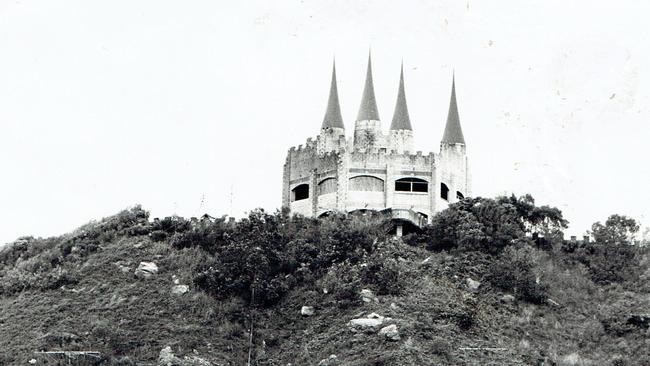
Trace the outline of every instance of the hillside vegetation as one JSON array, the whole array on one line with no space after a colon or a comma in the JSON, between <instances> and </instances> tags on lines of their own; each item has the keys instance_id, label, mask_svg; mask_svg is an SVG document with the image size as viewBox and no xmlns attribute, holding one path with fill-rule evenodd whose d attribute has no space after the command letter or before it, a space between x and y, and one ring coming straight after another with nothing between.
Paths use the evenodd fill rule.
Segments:
<instances>
[{"instance_id":1,"label":"hillside vegetation","mask_svg":"<svg viewBox=\"0 0 650 366\"><path fill-rule=\"evenodd\" d=\"M465 199L435 216L432 225L400 239L386 234L388 225L381 216L330 216L321 220L257 210L242 220L206 217L188 220L177 216L154 221L139 206L82 227L67 235L45 239L24 237L0 249L0 365L54 364L155 365L253 365L609 365L650 365L650 257L648 247L632 242L639 225L625 216L613 215L603 224L594 223L591 242L561 240L566 223L558 209L537 205L530 196ZM37 353L45 351L96 351L100 358L71 353Z\"/></svg>"}]
</instances>

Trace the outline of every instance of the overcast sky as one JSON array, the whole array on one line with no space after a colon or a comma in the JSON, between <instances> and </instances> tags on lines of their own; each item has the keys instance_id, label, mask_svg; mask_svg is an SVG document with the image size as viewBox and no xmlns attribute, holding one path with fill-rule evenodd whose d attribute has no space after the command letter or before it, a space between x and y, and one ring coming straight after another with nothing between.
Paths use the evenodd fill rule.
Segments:
<instances>
[{"instance_id":1,"label":"overcast sky","mask_svg":"<svg viewBox=\"0 0 650 366\"><path fill-rule=\"evenodd\" d=\"M372 46L373 68L379 112L387 130L396 100L400 61L404 60L407 99L418 151L438 151L448 107L452 74L455 68L459 109L471 164L474 195L490 197L508 192L533 194L538 203L558 206L572 223L568 234L581 235L592 223L614 213L627 214L650 225L650 125L650 47L647 18L650 8L648 1L232 1L56 1L0 0L0 243L11 241L22 235L48 236L67 232L85 223L139 203L154 216L238 215L257 207L273 210L280 206L282 171L287 149L318 133L326 107L332 58L336 56L340 98L348 137L352 132L363 86L368 50Z\"/></svg>"}]
</instances>

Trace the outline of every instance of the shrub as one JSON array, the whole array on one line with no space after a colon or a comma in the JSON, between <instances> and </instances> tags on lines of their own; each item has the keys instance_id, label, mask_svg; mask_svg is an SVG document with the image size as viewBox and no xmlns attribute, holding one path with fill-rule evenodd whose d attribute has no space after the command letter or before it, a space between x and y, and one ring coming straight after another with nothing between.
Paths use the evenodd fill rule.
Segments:
<instances>
[{"instance_id":1,"label":"shrub","mask_svg":"<svg viewBox=\"0 0 650 366\"><path fill-rule=\"evenodd\" d=\"M534 205L534 199L529 195L521 197L500 197L496 199L476 198L468 198L453 204L433 217L432 225L424 228L421 238L409 237L405 240L411 245L425 242L428 249L433 250L444 250L457 249L465 251L471 251L476 250L491 253L497 253L507 246L526 239L526 234L540 233L554 238L561 234L561 229L567 227L567 221L563 219L561 211L556 208L545 206L538 207Z\"/></svg>"},{"instance_id":2,"label":"shrub","mask_svg":"<svg viewBox=\"0 0 650 366\"><path fill-rule=\"evenodd\" d=\"M495 287L505 291L512 291L517 299L533 303L540 304L546 301L547 296L546 292L547 288L538 282L534 270L534 262L532 256L532 249L528 247L516 248L508 247L488 269L487 280Z\"/></svg>"},{"instance_id":3,"label":"shrub","mask_svg":"<svg viewBox=\"0 0 650 366\"><path fill-rule=\"evenodd\" d=\"M638 248L631 245L614 245L593 243L587 246L577 249L573 255L573 257L586 266L589 270L592 281L598 284L605 284L618 283L626 281L635 281L639 275L639 260L637 254Z\"/></svg>"},{"instance_id":4,"label":"shrub","mask_svg":"<svg viewBox=\"0 0 650 366\"><path fill-rule=\"evenodd\" d=\"M475 198L469 198L452 205L447 209L435 215L430 229L431 241L427 248L434 250L457 248L461 250L478 250L493 253L499 252L503 248L511 244L517 239L524 239L524 233L514 206L504 203L499 203L493 199Z\"/></svg>"},{"instance_id":5,"label":"shrub","mask_svg":"<svg viewBox=\"0 0 650 366\"><path fill-rule=\"evenodd\" d=\"M400 294L403 288L403 281L401 278L398 263L392 259L385 259L378 257L373 257L369 262L362 270L362 282L368 285L380 295L396 295Z\"/></svg>"},{"instance_id":6,"label":"shrub","mask_svg":"<svg viewBox=\"0 0 650 366\"><path fill-rule=\"evenodd\" d=\"M455 320L458 327L463 330L467 330L473 327L478 324L478 304L476 300L472 298L467 298L463 303L459 311L456 315Z\"/></svg>"},{"instance_id":7,"label":"shrub","mask_svg":"<svg viewBox=\"0 0 650 366\"><path fill-rule=\"evenodd\" d=\"M331 266L344 262L353 265L362 261L375 250L378 236L376 226L362 218L352 218L337 214L322 220L309 219L299 216L290 217L284 212L269 214L260 209L235 224L227 224L221 221L197 227L174 236L172 242L175 247L199 246L214 255L213 260L197 269L194 283L200 288L221 298L233 295L238 296L262 306L269 306L278 302L284 295L298 284L312 281L326 273Z\"/></svg>"}]
</instances>

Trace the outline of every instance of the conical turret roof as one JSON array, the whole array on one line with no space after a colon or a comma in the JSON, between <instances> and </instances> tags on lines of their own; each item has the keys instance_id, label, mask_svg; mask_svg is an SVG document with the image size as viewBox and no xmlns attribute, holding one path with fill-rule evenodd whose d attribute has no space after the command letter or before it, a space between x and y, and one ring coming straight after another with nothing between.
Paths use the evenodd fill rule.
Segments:
<instances>
[{"instance_id":1,"label":"conical turret roof","mask_svg":"<svg viewBox=\"0 0 650 366\"><path fill-rule=\"evenodd\" d=\"M322 126L322 128L344 128L340 107L337 88L335 63L334 61L333 66L331 84L327 107Z\"/></svg>"},{"instance_id":2,"label":"conical turret roof","mask_svg":"<svg viewBox=\"0 0 650 366\"><path fill-rule=\"evenodd\" d=\"M452 86L451 97L448 115L443 137L442 142L451 144L456 143L460 143L465 144L463 133L461 128L457 104L456 98L455 85L455 75L452 79Z\"/></svg>"},{"instance_id":3,"label":"conical turret roof","mask_svg":"<svg viewBox=\"0 0 650 366\"><path fill-rule=\"evenodd\" d=\"M377 108L373 82L372 75L371 58L369 53L366 79L361 103L357 119L357 121L370 120L379 120L379 117Z\"/></svg>"},{"instance_id":4,"label":"conical turret roof","mask_svg":"<svg viewBox=\"0 0 650 366\"><path fill-rule=\"evenodd\" d=\"M398 93L396 105L391 125L389 130L412 130L408 109L406 101L404 84L403 65L402 65L400 75L400 80Z\"/></svg>"}]
</instances>

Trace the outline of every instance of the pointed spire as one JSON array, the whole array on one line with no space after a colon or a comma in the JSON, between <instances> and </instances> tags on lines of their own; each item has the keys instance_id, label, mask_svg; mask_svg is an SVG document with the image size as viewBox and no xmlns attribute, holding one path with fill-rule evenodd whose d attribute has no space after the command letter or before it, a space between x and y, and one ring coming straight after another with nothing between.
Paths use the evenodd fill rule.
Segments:
<instances>
[{"instance_id":1,"label":"pointed spire","mask_svg":"<svg viewBox=\"0 0 650 366\"><path fill-rule=\"evenodd\" d=\"M334 60L332 75L331 84L327 108L324 119L322 124L322 128L344 128L344 126L340 108L337 88L336 75L335 61Z\"/></svg>"},{"instance_id":2,"label":"pointed spire","mask_svg":"<svg viewBox=\"0 0 650 366\"><path fill-rule=\"evenodd\" d=\"M398 93L396 105L391 125L389 130L412 130L409 114L406 101L404 83L403 67L403 63L402 63L400 75L400 80Z\"/></svg>"},{"instance_id":3,"label":"pointed spire","mask_svg":"<svg viewBox=\"0 0 650 366\"><path fill-rule=\"evenodd\" d=\"M452 86L451 97L448 115L443 137L442 142L451 144L456 143L460 143L465 144L463 133L461 128L457 104L456 98L455 85L455 74L452 78Z\"/></svg>"},{"instance_id":4,"label":"pointed spire","mask_svg":"<svg viewBox=\"0 0 650 366\"><path fill-rule=\"evenodd\" d=\"M370 51L369 53L367 71L366 79L361 103L357 119L357 121L370 120L379 120L379 117L376 102L372 77L371 58Z\"/></svg>"}]
</instances>

